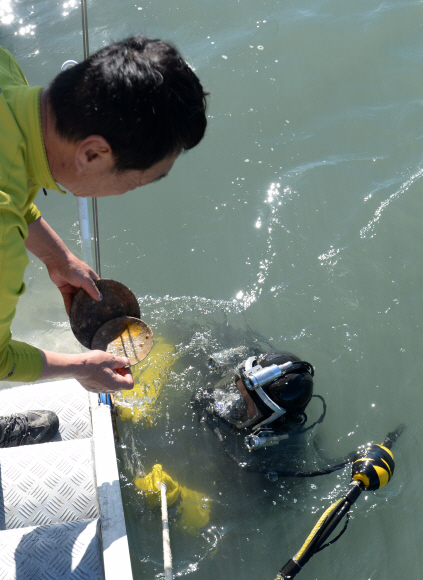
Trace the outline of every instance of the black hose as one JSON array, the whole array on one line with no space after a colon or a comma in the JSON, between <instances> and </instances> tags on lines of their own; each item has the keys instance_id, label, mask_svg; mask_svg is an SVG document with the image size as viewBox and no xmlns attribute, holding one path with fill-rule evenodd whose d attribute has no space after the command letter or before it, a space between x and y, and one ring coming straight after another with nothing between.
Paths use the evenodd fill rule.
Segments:
<instances>
[{"instance_id":1,"label":"black hose","mask_svg":"<svg viewBox=\"0 0 423 580\"><path fill-rule=\"evenodd\" d=\"M266 476L271 476L274 474L280 477L290 477L307 478L321 476L329 474L342 469L349 463L351 462L351 458L347 458L340 463L339 464L322 469L313 471L308 471L290 472L273 469L269 468L257 469L256 472L260 473ZM253 471L253 469L245 469L248 471ZM354 456L357 454L354 452Z\"/></svg>"},{"instance_id":2,"label":"black hose","mask_svg":"<svg viewBox=\"0 0 423 580\"><path fill-rule=\"evenodd\" d=\"M243 470L247 472L261 474L272 479L272 476L282 477L288 477L307 478L326 475L342 469L356 458L357 454L357 451L352 452L338 464L317 470L309 471L285 471L272 468L263 468L250 466L244 463L240 463L228 448L223 437L222 438L222 444L226 455Z\"/></svg>"},{"instance_id":3,"label":"black hose","mask_svg":"<svg viewBox=\"0 0 423 580\"><path fill-rule=\"evenodd\" d=\"M406 428L404 424L400 424L395 430L387 434L387 435L382 445L387 448L391 449L400 435L404 432L405 428Z\"/></svg>"},{"instance_id":4,"label":"black hose","mask_svg":"<svg viewBox=\"0 0 423 580\"><path fill-rule=\"evenodd\" d=\"M318 395L312 395L312 398L318 398L322 401L323 409L321 416L314 423L307 427L301 430L298 434L301 434L314 428L317 424L322 423L325 417L327 409L327 406L325 400L322 396Z\"/></svg>"},{"instance_id":5,"label":"black hose","mask_svg":"<svg viewBox=\"0 0 423 580\"><path fill-rule=\"evenodd\" d=\"M333 518L328 522L319 538L319 540L314 547L313 554L323 549L323 544L331 534L337 526L342 518L348 514L350 510L352 504L347 500L337 506L339 507L335 510Z\"/></svg>"},{"instance_id":6,"label":"black hose","mask_svg":"<svg viewBox=\"0 0 423 580\"><path fill-rule=\"evenodd\" d=\"M301 367L303 367L307 373L309 373L313 378L314 374L314 369L312 365L308 362L306 361L289 361L292 362L293 367L291 367L284 372L283 375L293 374L292 373L300 371Z\"/></svg>"},{"instance_id":7,"label":"black hose","mask_svg":"<svg viewBox=\"0 0 423 580\"><path fill-rule=\"evenodd\" d=\"M315 553L319 552L335 543L345 532L347 528L348 524L350 520L350 511L348 511L346 515L346 520L343 528L341 531L334 539L327 543L322 546L320 542L318 546L317 549L316 547Z\"/></svg>"}]
</instances>

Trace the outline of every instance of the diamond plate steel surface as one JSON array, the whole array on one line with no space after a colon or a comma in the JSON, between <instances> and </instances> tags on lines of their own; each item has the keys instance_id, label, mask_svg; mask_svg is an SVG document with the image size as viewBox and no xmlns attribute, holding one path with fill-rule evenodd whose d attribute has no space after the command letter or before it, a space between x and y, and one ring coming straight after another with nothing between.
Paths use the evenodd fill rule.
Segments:
<instances>
[{"instance_id":1,"label":"diamond plate steel surface","mask_svg":"<svg viewBox=\"0 0 423 580\"><path fill-rule=\"evenodd\" d=\"M0 477L1 481L0 500L0 530L69 522L79 520L96 519L99 515L98 500L93 468L92 439L76 439L72 441L57 442L6 449L0 449Z\"/></svg>"},{"instance_id":2,"label":"diamond plate steel surface","mask_svg":"<svg viewBox=\"0 0 423 580\"><path fill-rule=\"evenodd\" d=\"M109 408L98 403L98 397L88 393L74 379L23 386L0 390L0 406L2 414L11 414L30 409L53 410L58 414L60 422L59 432L52 442L0 450L0 531L0 573L0 580L120 580L132 580L132 575L120 493ZM100 527L98 494L96 476L97 471L103 474L100 485L103 496L112 501L112 507L103 501ZM107 521L108 538L103 537L103 530ZM92 416L96 418L97 427L93 428ZM94 465L94 446L96 455L96 469ZM105 468L114 464L113 470ZM95 446L93 435L96 431Z\"/></svg>"},{"instance_id":3,"label":"diamond plate steel surface","mask_svg":"<svg viewBox=\"0 0 423 580\"><path fill-rule=\"evenodd\" d=\"M45 383L39 383L0 390L0 404L1 414L7 415L31 409L36 410L52 410L58 415L60 424L58 433L53 440L68 440L78 438L92 437L92 427L89 403L89 393L74 379Z\"/></svg>"},{"instance_id":4,"label":"diamond plate steel surface","mask_svg":"<svg viewBox=\"0 0 423 580\"><path fill-rule=\"evenodd\" d=\"M0 532L0 580L104 580L104 575L96 520L28 528Z\"/></svg>"}]
</instances>

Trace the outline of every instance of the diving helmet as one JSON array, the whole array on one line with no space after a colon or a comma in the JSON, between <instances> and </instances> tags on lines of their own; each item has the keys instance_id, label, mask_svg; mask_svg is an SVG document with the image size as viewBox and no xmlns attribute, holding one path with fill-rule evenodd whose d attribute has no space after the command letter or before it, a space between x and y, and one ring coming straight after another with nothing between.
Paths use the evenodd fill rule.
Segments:
<instances>
[{"instance_id":1,"label":"diving helmet","mask_svg":"<svg viewBox=\"0 0 423 580\"><path fill-rule=\"evenodd\" d=\"M288 352L276 352L252 356L243 361L237 368L228 373L215 385L213 394L212 413L239 429L252 428L252 434L245 438L247 448L252 449L279 443L281 437L280 433L292 429L293 425L302 424L305 420L304 410L312 397L314 369L311 364Z\"/></svg>"}]
</instances>

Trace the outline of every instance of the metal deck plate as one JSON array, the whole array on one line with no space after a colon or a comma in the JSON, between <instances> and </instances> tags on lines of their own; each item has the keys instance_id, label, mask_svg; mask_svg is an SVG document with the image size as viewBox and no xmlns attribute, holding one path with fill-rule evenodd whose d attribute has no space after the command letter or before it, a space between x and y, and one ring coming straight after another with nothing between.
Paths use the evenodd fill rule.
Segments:
<instances>
[{"instance_id":1,"label":"metal deck plate","mask_svg":"<svg viewBox=\"0 0 423 580\"><path fill-rule=\"evenodd\" d=\"M5 531L0 534L0 580L104 580L104 575L97 526L97 521L83 521L56 525Z\"/></svg>"},{"instance_id":2,"label":"metal deck plate","mask_svg":"<svg viewBox=\"0 0 423 580\"><path fill-rule=\"evenodd\" d=\"M84 390L75 379L22 386L0 391L0 410L4 415L32 409L51 409L59 415L60 431L52 442L0 450L0 580L117 580L132 580L132 575L114 446L113 433L109 407L99 404L98 397Z\"/></svg>"},{"instance_id":3,"label":"metal deck plate","mask_svg":"<svg viewBox=\"0 0 423 580\"><path fill-rule=\"evenodd\" d=\"M0 475L1 479L0 502L0 530L68 522L98 518L99 512L93 466L92 443L90 439L78 439L71 441L19 447L0 450Z\"/></svg>"},{"instance_id":4,"label":"metal deck plate","mask_svg":"<svg viewBox=\"0 0 423 580\"><path fill-rule=\"evenodd\" d=\"M89 393L74 379L47 383L26 385L8 389L0 390L0 404L1 414L6 415L28 410L52 410L58 415L60 420L59 431L54 440L68 440L78 438L92 437L92 426L89 405Z\"/></svg>"}]
</instances>

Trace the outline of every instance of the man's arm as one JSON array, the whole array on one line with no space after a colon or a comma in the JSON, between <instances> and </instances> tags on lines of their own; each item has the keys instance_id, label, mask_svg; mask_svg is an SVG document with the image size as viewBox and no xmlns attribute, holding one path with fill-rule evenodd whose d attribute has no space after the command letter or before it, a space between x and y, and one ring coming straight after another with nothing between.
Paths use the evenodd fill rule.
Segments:
<instances>
[{"instance_id":1,"label":"man's arm","mask_svg":"<svg viewBox=\"0 0 423 580\"><path fill-rule=\"evenodd\" d=\"M46 266L51 279L58 288L62 295L67 313L69 314L73 298L80 288L84 288L89 295L94 299L99 301L102 297L94 282L99 277L94 270L71 253L59 236L54 231L42 217L28 225L29 236L25 241L25 245L27 249L41 260Z\"/></svg>"},{"instance_id":2,"label":"man's arm","mask_svg":"<svg viewBox=\"0 0 423 580\"><path fill-rule=\"evenodd\" d=\"M39 349L43 360L43 370L38 380L45 380L53 378L76 378L86 390L97 393L112 393L118 390L125 390L132 389L134 384L132 374L129 368L123 368L129 366L129 360L124 357L118 357L102 351L92 351L80 354L67 354L50 352Z\"/></svg>"},{"instance_id":3,"label":"man's arm","mask_svg":"<svg viewBox=\"0 0 423 580\"><path fill-rule=\"evenodd\" d=\"M46 265L50 277L62 294L66 310L69 315L73 298L80 288L84 288L91 297L97 300L101 300L101 295L94 282L99 278L95 271L71 253L60 238L42 217L28 225L29 234L24 246ZM124 357L117 357L102 351L94 351L78 354L69 354L49 352L39 349L43 362L43 368L38 380L45 380L53 378L75 378L89 391L98 393L102 392L106 393L133 388L133 379L130 371L127 367L130 361Z\"/></svg>"}]
</instances>

